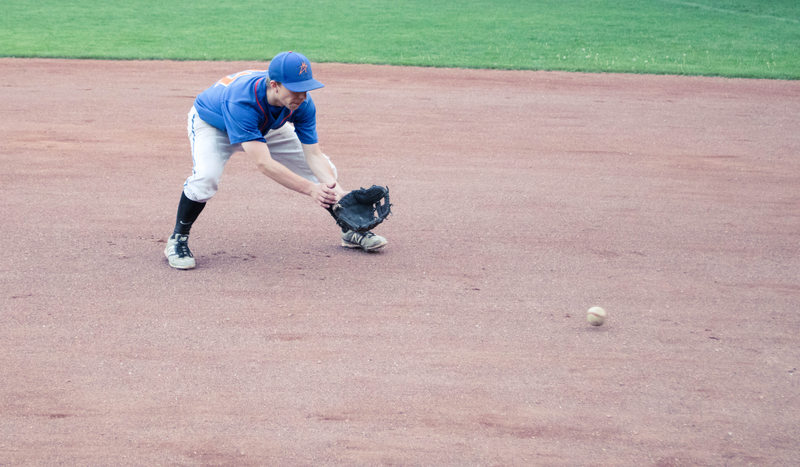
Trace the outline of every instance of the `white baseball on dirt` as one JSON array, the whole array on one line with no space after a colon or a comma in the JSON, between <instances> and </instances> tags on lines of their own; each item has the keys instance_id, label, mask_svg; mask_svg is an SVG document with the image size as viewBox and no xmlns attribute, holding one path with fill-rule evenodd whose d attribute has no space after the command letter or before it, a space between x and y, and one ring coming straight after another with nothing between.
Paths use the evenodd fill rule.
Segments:
<instances>
[{"instance_id":1,"label":"white baseball on dirt","mask_svg":"<svg viewBox=\"0 0 800 467\"><path fill-rule=\"evenodd\" d=\"M587 312L587 322L593 326L601 326L605 322L607 315L606 311L602 307L596 306L592 306Z\"/></svg>"}]
</instances>

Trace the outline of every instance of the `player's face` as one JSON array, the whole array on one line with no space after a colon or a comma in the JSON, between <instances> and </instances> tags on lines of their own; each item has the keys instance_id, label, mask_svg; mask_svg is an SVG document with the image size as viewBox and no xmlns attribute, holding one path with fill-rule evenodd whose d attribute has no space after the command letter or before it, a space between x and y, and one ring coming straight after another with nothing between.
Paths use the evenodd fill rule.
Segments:
<instances>
[{"instance_id":1,"label":"player's face","mask_svg":"<svg viewBox=\"0 0 800 467\"><path fill-rule=\"evenodd\" d=\"M308 93L304 92L294 92L281 85L277 85L277 96L282 106L289 108L292 111L296 110L306 99Z\"/></svg>"}]
</instances>

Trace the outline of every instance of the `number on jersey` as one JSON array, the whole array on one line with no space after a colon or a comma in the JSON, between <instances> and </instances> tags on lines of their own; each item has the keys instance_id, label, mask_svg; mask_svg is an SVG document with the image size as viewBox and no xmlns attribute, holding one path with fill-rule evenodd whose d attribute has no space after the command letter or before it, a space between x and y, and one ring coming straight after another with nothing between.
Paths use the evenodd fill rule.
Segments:
<instances>
[{"instance_id":1,"label":"number on jersey","mask_svg":"<svg viewBox=\"0 0 800 467\"><path fill-rule=\"evenodd\" d=\"M227 87L237 79L243 76L247 76L251 75L255 73L263 73L267 70L248 70L244 71L229 75L219 80L215 85L219 85Z\"/></svg>"}]
</instances>

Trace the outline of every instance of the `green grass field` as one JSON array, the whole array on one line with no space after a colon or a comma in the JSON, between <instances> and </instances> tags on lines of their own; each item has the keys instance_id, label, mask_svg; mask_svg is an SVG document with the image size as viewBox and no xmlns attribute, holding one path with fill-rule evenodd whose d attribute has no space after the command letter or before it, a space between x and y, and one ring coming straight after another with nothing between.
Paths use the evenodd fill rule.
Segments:
<instances>
[{"instance_id":1,"label":"green grass field","mask_svg":"<svg viewBox=\"0 0 800 467\"><path fill-rule=\"evenodd\" d=\"M315 61L449 67L709 75L790 79L800 79L800 0L745 1L741 0L618 0L515 0L478 1L408 0L316 0L276 3L248 1L221 2L205 0L153 1L3 0L0 21L0 56L132 59L266 60L281 50L299 50Z\"/></svg>"}]
</instances>

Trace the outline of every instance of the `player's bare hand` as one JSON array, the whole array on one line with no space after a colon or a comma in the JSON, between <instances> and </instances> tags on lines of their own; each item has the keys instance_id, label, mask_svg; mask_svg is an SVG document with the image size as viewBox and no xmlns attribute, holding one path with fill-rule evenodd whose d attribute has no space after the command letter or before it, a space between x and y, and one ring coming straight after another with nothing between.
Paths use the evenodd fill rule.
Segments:
<instances>
[{"instance_id":1,"label":"player's bare hand","mask_svg":"<svg viewBox=\"0 0 800 467\"><path fill-rule=\"evenodd\" d=\"M310 196L322 207L327 209L328 208L337 202L338 197L336 191L334 190L336 183L329 184L321 183L317 183L312 189Z\"/></svg>"}]
</instances>

